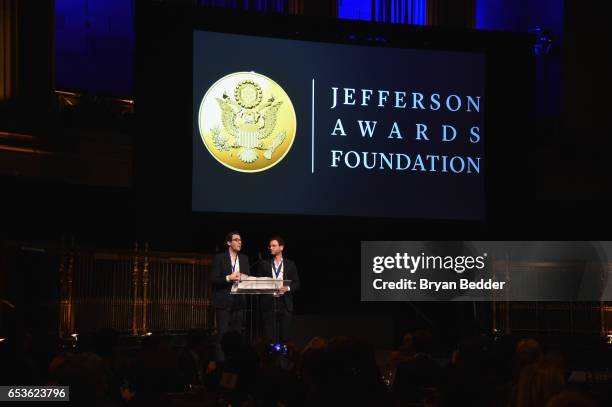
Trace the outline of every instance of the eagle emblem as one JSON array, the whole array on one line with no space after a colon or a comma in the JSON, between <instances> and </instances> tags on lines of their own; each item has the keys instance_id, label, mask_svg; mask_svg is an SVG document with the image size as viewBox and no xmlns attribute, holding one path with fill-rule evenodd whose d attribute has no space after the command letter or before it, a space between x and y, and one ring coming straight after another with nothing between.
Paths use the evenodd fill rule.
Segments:
<instances>
[{"instance_id":1,"label":"eagle emblem","mask_svg":"<svg viewBox=\"0 0 612 407\"><path fill-rule=\"evenodd\" d=\"M225 91L221 98L215 98L221 110L221 118L222 128L218 125L210 129L214 147L220 151L230 151L230 155L236 152L239 159L245 163L254 163L259 157L258 150L266 160L270 160L275 150L282 144L286 137L286 131L274 132L276 125L278 112L282 105L283 101L276 101L273 94L262 104L262 88L253 80L247 79L239 82L235 88L233 100Z\"/></svg>"}]
</instances>

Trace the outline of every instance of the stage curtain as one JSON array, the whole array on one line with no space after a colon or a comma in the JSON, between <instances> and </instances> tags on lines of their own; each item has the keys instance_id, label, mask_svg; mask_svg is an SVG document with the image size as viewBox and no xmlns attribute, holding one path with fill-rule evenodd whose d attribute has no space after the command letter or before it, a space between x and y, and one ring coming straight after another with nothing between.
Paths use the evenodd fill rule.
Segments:
<instances>
[{"instance_id":1,"label":"stage curtain","mask_svg":"<svg viewBox=\"0 0 612 407\"><path fill-rule=\"evenodd\" d=\"M372 0L373 20L383 22L389 22L405 24L415 24L424 25L426 22L426 9L427 3L432 0Z\"/></svg>"}]
</instances>

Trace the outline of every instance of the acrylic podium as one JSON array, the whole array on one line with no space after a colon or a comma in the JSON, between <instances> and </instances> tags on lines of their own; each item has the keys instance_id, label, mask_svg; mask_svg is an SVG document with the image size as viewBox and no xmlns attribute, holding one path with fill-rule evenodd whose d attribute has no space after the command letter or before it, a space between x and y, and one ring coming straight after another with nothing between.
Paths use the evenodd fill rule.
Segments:
<instances>
[{"instance_id":1,"label":"acrylic podium","mask_svg":"<svg viewBox=\"0 0 612 407\"><path fill-rule=\"evenodd\" d=\"M246 295L246 313L244 316L246 320L244 326L247 331L245 336L251 344L258 332L258 323L259 312L254 313L254 308L257 312L259 309L259 296L266 296L281 297L280 288L284 286L289 287L291 280L286 280L276 279L269 277L259 277L247 276L233 283L230 293L233 295ZM278 338L278 329L275 324L275 335L274 341L276 342ZM276 311L276 301L273 301L274 305L274 311Z\"/></svg>"}]
</instances>

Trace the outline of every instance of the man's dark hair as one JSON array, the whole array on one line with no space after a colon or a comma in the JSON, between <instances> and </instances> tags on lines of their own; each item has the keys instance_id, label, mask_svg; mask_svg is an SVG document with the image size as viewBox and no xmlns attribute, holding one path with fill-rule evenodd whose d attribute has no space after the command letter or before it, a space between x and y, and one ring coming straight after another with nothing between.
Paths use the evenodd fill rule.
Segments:
<instances>
[{"instance_id":1,"label":"man's dark hair","mask_svg":"<svg viewBox=\"0 0 612 407\"><path fill-rule=\"evenodd\" d=\"M226 236L226 242L231 242L234 234L240 236L240 233L236 231L231 231L233 232L229 232Z\"/></svg>"},{"instance_id":2,"label":"man's dark hair","mask_svg":"<svg viewBox=\"0 0 612 407\"><path fill-rule=\"evenodd\" d=\"M269 242L271 242L275 240L278 242L279 246L284 246L284 239L282 237L278 236L274 236L269 239Z\"/></svg>"}]
</instances>

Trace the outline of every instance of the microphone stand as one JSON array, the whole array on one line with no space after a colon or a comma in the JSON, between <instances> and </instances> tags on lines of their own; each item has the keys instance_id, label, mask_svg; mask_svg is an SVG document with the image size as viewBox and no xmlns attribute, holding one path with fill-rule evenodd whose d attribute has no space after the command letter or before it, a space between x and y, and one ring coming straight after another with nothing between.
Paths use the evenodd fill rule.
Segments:
<instances>
[{"instance_id":1,"label":"microphone stand","mask_svg":"<svg viewBox=\"0 0 612 407\"><path fill-rule=\"evenodd\" d=\"M250 264L249 272L252 276L251 270L254 266L258 264L262 261L262 257L261 252L258 252L258 260L251 265Z\"/></svg>"}]
</instances>

